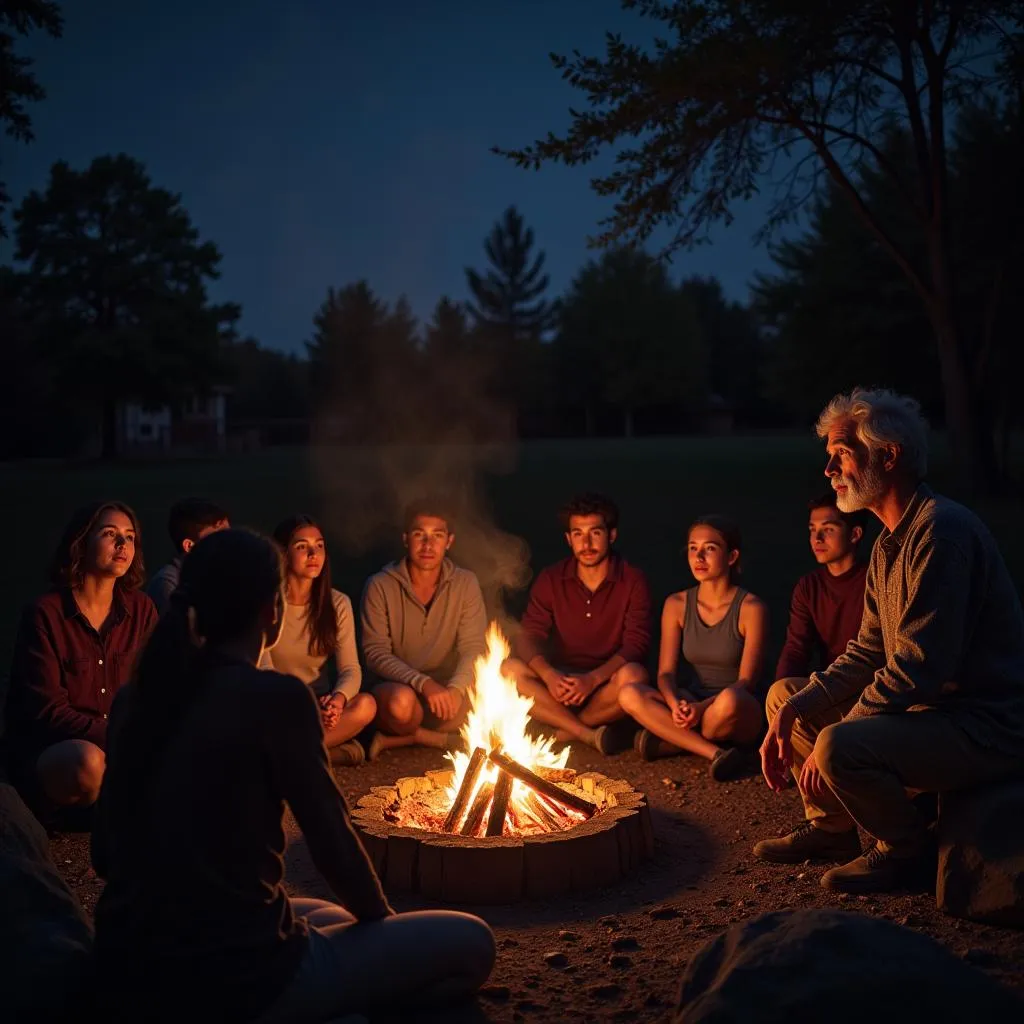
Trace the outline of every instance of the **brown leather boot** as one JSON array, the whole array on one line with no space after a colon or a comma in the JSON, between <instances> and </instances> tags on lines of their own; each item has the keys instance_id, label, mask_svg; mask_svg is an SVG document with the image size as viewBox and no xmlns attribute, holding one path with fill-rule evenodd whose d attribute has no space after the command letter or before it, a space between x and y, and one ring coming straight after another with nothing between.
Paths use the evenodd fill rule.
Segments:
<instances>
[{"instance_id":1,"label":"brown leather boot","mask_svg":"<svg viewBox=\"0 0 1024 1024\"><path fill-rule=\"evenodd\" d=\"M874 847L847 863L829 870L819 880L823 887L833 891L854 893L877 892L887 892L900 889L918 890L935 888L936 859L933 853L927 851L917 856L899 857Z\"/></svg>"},{"instance_id":2,"label":"brown leather boot","mask_svg":"<svg viewBox=\"0 0 1024 1024\"><path fill-rule=\"evenodd\" d=\"M805 821L792 830L788 835L779 838L762 840L753 846L753 854L760 859L773 863L801 863L807 860L845 861L857 855L860 847L856 829L839 832L828 832L817 828Z\"/></svg>"}]
</instances>

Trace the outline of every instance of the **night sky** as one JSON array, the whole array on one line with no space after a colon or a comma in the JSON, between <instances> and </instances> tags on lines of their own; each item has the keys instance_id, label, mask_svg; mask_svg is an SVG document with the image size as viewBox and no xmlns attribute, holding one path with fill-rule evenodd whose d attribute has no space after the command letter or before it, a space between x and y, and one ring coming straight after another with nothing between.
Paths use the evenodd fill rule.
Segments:
<instances>
[{"instance_id":1,"label":"night sky","mask_svg":"<svg viewBox=\"0 0 1024 1024\"><path fill-rule=\"evenodd\" d=\"M546 251L553 290L561 291L589 254L584 242L609 207L588 188L590 168L523 171L488 151L492 145L516 147L568 124L568 107L585 107L585 97L564 84L547 59L549 51L601 53L606 28L642 39L651 31L615 0L394 0L368 4L347 0L177 0L172 4L119 0L65 0L65 37L55 41L34 35L21 49L37 59L36 72L49 98L30 107L37 140L28 147L4 140L2 173L16 204L29 188L44 187L50 165L60 157L83 169L96 155L124 151L144 162L155 184L179 193L203 238L217 242L225 258L213 296L243 305L242 330L270 346L298 351L327 289L364 277L389 302L405 292L418 315L426 317L441 294L466 298L464 266L483 264L482 239L507 205L517 204ZM771 265L767 253L751 243L766 202L754 201L713 234L714 244L675 257L674 274L716 274L730 296L743 299L753 272ZM0 250L4 262L12 254L9 241Z\"/></svg>"}]
</instances>

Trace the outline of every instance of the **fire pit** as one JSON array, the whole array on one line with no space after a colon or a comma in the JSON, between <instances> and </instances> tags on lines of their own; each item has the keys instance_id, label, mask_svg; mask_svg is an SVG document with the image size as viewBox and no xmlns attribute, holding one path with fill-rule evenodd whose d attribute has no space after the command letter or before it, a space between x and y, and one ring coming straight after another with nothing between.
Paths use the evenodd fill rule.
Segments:
<instances>
[{"instance_id":1,"label":"fire pit","mask_svg":"<svg viewBox=\"0 0 1024 1024\"><path fill-rule=\"evenodd\" d=\"M453 903L505 903L527 898L546 898L614 884L653 853L653 837L646 798L624 780L612 780L597 772L578 773L566 767L568 747L555 754L551 738L532 739L526 730L531 703L500 670L510 650L497 625L491 624L486 655L478 660L466 723L460 732L466 748L448 755L454 767L396 781L393 786L376 787L358 801L352 818L385 886Z\"/></svg>"}]
</instances>

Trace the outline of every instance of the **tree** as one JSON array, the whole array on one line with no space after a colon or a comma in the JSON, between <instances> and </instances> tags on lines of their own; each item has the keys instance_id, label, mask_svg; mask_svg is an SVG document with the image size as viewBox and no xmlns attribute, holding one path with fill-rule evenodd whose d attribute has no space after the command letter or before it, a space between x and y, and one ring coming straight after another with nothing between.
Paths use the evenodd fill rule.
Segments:
<instances>
[{"instance_id":1,"label":"tree","mask_svg":"<svg viewBox=\"0 0 1024 1024\"><path fill-rule=\"evenodd\" d=\"M586 163L621 140L635 140L618 153L616 169L592 182L597 193L618 198L598 242L606 244L630 235L645 238L662 222L677 226L670 248L700 241L715 220L730 218L734 202L752 197L780 154L790 162L766 222L766 230L793 217L827 180L833 182L906 278L924 308L934 335L944 390L946 416L960 468L976 484L993 485L996 471L990 426L976 372L977 333L958 320L952 251L953 227L949 204L948 113L1011 81L1019 64L1017 38L1024 24L1024 9L1018 0L839 0L810 4L794 0L676 0L623 0L623 5L659 23L671 38L658 38L649 50L609 34L605 57L552 58L565 79L587 94L592 109L573 113L569 132L505 154L521 165L536 168L547 162ZM858 187L855 173L869 164L890 176L912 221L926 259L918 266ZM913 142L910 174L891 164L879 142L896 124L908 124Z\"/></svg>"},{"instance_id":2,"label":"tree","mask_svg":"<svg viewBox=\"0 0 1024 1024\"><path fill-rule=\"evenodd\" d=\"M366 281L359 281L337 290L332 288L314 319L315 334L307 346L310 362L310 382L321 423L329 436L387 441L417 436L414 396L418 388L420 361L416 322L405 299L400 299L392 310L374 294Z\"/></svg>"},{"instance_id":3,"label":"tree","mask_svg":"<svg viewBox=\"0 0 1024 1024\"><path fill-rule=\"evenodd\" d=\"M224 381L224 343L231 339L240 311L236 304L210 305L205 284L219 276L220 253L214 243L201 241L178 196L153 186L142 165L126 155L99 157L84 171L75 171L62 161L53 166L46 192L31 191L16 211L16 259L28 267L19 277L23 298L39 329L38 337L55 372L58 390L69 403L95 405L102 413L104 456L116 452L116 403L127 398L157 405Z\"/></svg>"},{"instance_id":4,"label":"tree","mask_svg":"<svg viewBox=\"0 0 1024 1024\"><path fill-rule=\"evenodd\" d=\"M589 262L573 280L561 306L561 327L557 345L561 394L585 410L588 434L592 432L596 408L603 403L621 411L624 435L633 435L635 413L673 403L692 410L705 393L704 350L693 307L668 278L664 266L643 252L623 247L606 251L599 260Z\"/></svg>"},{"instance_id":5,"label":"tree","mask_svg":"<svg viewBox=\"0 0 1024 1024\"><path fill-rule=\"evenodd\" d=\"M509 206L483 244L491 267L483 275L470 268L466 268L467 279L473 298L468 307L477 324L491 334L512 342L540 340L552 324L555 307L543 297L549 286L549 276L543 272L545 254L541 252L531 258L534 241L534 230L525 227L523 219L514 206Z\"/></svg>"},{"instance_id":6,"label":"tree","mask_svg":"<svg viewBox=\"0 0 1024 1024\"><path fill-rule=\"evenodd\" d=\"M21 142L31 142L33 138L31 120L25 109L25 102L37 102L45 98L45 92L32 71L33 59L17 56L14 49L15 36L24 36L34 30L41 30L56 38L61 36L63 29L63 19L58 5L48 0L0 0L0 124L4 125L6 134ZM10 200L4 184L0 180L0 216ZM0 238L7 235L0 220Z\"/></svg>"}]
</instances>

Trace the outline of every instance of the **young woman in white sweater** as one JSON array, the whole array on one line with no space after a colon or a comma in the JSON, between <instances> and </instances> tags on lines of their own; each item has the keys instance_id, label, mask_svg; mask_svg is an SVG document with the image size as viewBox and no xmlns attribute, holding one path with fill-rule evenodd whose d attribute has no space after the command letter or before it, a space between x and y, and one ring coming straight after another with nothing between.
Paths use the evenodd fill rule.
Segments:
<instances>
[{"instance_id":1,"label":"young woman in white sweater","mask_svg":"<svg viewBox=\"0 0 1024 1024\"><path fill-rule=\"evenodd\" d=\"M354 618L350 598L331 587L330 559L321 529L310 516L299 514L282 521L274 531L274 538L284 554L286 611L281 637L274 648L264 653L260 666L296 676L313 688L320 705L326 743L333 765L355 765L365 760L365 750L355 737L376 717L376 702L372 695L360 692L362 674L357 653Z\"/></svg>"}]
</instances>

